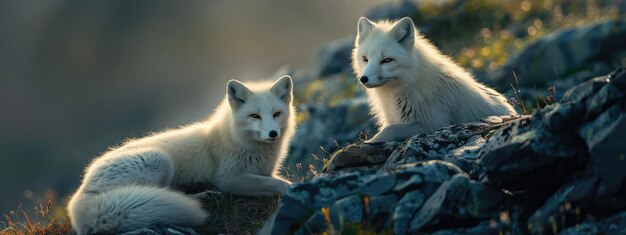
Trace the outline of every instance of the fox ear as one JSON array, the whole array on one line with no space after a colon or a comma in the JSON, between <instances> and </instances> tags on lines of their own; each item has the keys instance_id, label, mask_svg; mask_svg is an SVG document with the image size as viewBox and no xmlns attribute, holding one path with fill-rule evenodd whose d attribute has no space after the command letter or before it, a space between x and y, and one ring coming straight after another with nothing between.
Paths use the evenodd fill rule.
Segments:
<instances>
[{"instance_id":1,"label":"fox ear","mask_svg":"<svg viewBox=\"0 0 626 235\"><path fill-rule=\"evenodd\" d=\"M250 96L252 93L244 84L238 81L233 79L234 80L230 80L227 84L227 91L228 99L229 103L232 108L237 108L244 104Z\"/></svg>"},{"instance_id":2,"label":"fox ear","mask_svg":"<svg viewBox=\"0 0 626 235\"><path fill-rule=\"evenodd\" d=\"M285 75L275 81L273 85L272 84L271 92L274 94L286 103L290 103L292 99L293 83L292 79L289 75Z\"/></svg>"},{"instance_id":3,"label":"fox ear","mask_svg":"<svg viewBox=\"0 0 626 235\"><path fill-rule=\"evenodd\" d=\"M415 28L412 19L409 17L405 17L396 22L390 31L397 41L397 42L406 47L413 47L415 40Z\"/></svg>"},{"instance_id":4,"label":"fox ear","mask_svg":"<svg viewBox=\"0 0 626 235\"><path fill-rule=\"evenodd\" d=\"M360 43L363 41L372 30L374 25L370 20L365 17L360 17L359 22L358 20L357 42Z\"/></svg>"}]
</instances>

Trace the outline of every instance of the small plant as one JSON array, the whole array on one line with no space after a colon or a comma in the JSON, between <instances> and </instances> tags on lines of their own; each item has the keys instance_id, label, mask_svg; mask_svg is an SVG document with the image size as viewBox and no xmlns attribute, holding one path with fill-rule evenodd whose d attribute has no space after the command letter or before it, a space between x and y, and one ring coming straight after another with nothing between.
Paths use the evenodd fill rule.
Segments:
<instances>
[{"instance_id":1,"label":"small plant","mask_svg":"<svg viewBox=\"0 0 626 235\"><path fill-rule=\"evenodd\" d=\"M547 91L545 96L535 97L535 107L531 107L527 108L522 95L517 76L515 72L513 72L513 76L515 81L515 86L514 84L510 84L511 87L515 96L514 99L510 99L509 101L513 106L517 106L519 108L522 115L529 115L533 113L533 112L537 112L556 101L556 87L552 86L548 87Z\"/></svg>"},{"instance_id":2,"label":"small plant","mask_svg":"<svg viewBox=\"0 0 626 235\"><path fill-rule=\"evenodd\" d=\"M522 115L526 115L530 114L527 110L525 106L524 101L522 97L521 90L519 86L518 78L515 72L513 70L513 76L516 83L516 85L510 84L512 89L515 96L515 101L514 99L513 105L517 105L520 109L520 111Z\"/></svg>"},{"instance_id":3,"label":"small plant","mask_svg":"<svg viewBox=\"0 0 626 235\"><path fill-rule=\"evenodd\" d=\"M7 222L0 222L3 227L0 231L0 235L22 235L39 234L54 235L69 234L72 232L72 228L68 218L64 215L60 219L51 213L53 209L52 202L48 201L46 205L40 204L34 208L34 212L35 218L32 220L23 208L21 202L18 206L17 211L11 210L8 214L4 213L5 221Z\"/></svg>"},{"instance_id":4,"label":"small plant","mask_svg":"<svg viewBox=\"0 0 626 235\"><path fill-rule=\"evenodd\" d=\"M535 111L538 111L551 104L555 102L556 92L556 87L554 86L550 86L549 88L548 86L547 92L545 97L538 97L536 103ZM539 102L541 101L542 103Z\"/></svg>"},{"instance_id":5,"label":"small plant","mask_svg":"<svg viewBox=\"0 0 626 235\"><path fill-rule=\"evenodd\" d=\"M281 170L284 174L286 178L292 182L302 182L312 178L318 175L318 172L316 166L317 165L313 163L320 162L321 166L325 166L328 161L328 158L321 158L315 154L311 154L312 163L309 162L308 169L304 167L302 163L295 163L295 169L289 167L283 166ZM326 152L323 147L320 148Z\"/></svg>"}]
</instances>

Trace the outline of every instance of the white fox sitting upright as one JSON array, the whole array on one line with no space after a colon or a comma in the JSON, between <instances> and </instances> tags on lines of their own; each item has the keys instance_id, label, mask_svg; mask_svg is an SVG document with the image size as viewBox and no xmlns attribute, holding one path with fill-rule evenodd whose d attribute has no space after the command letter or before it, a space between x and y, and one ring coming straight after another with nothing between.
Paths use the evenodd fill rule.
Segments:
<instances>
[{"instance_id":1,"label":"white fox sitting upright","mask_svg":"<svg viewBox=\"0 0 626 235\"><path fill-rule=\"evenodd\" d=\"M140 139L130 141L105 153L96 159L87 167L82 184L69 201L68 210L72 225L79 235L102 232L109 233L118 233L152 225L174 224L186 226L194 226L202 224L206 216L196 195L188 196L170 189L170 187L198 182L212 182L223 192L245 196L261 196L282 193L291 183L277 176L279 166L287 152L288 146L295 130L295 110L292 104L292 79L285 75L273 83L261 83L249 87L235 80L228 81L226 97L209 120L180 128L159 133Z\"/></svg>"},{"instance_id":2,"label":"white fox sitting upright","mask_svg":"<svg viewBox=\"0 0 626 235\"><path fill-rule=\"evenodd\" d=\"M363 17L358 22L358 31L352 56L353 71L366 88L371 112L375 115L381 131L368 142L382 142L403 140L419 133L430 132L439 128L459 123L477 121L487 116L518 115L502 94L475 81L472 75L444 55L417 32L411 19L406 17L396 22L383 21L374 23Z\"/></svg>"}]
</instances>

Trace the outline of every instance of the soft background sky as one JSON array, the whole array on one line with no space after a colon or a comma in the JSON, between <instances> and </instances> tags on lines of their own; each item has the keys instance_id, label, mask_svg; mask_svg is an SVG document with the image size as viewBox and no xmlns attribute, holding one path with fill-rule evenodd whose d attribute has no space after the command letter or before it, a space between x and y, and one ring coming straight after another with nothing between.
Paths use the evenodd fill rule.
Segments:
<instances>
[{"instance_id":1,"label":"soft background sky","mask_svg":"<svg viewBox=\"0 0 626 235\"><path fill-rule=\"evenodd\" d=\"M90 160L109 146L118 144L125 138L141 136L148 132L174 127L206 117L224 95L225 81L229 79L252 80L267 78L286 63L299 68L310 66L320 45L355 33L357 18L380 1L368 0L353 1L345 0L298 1L283 0L229 1L154 1L54 1L20 0L0 2L0 178L2 182L0 193L0 213L5 213L23 203L28 212L37 201L47 198L59 202L78 185L82 169Z\"/></svg>"}]
</instances>

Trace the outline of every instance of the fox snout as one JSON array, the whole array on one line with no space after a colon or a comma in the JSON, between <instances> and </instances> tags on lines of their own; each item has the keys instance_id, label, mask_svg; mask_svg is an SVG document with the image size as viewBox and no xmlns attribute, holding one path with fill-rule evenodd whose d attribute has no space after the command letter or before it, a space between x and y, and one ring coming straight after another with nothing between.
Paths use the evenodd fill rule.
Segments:
<instances>
[{"instance_id":1,"label":"fox snout","mask_svg":"<svg viewBox=\"0 0 626 235\"><path fill-rule=\"evenodd\" d=\"M275 138L279 135L278 134L275 130L273 130L269 132L268 135L270 138Z\"/></svg>"},{"instance_id":2,"label":"fox snout","mask_svg":"<svg viewBox=\"0 0 626 235\"><path fill-rule=\"evenodd\" d=\"M384 78L376 76L368 76L364 75L360 77L359 80L366 88L373 88L380 87L386 84L386 83L395 79L394 77Z\"/></svg>"},{"instance_id":3,"label":"fox snout","mask_svg":"<svg viewBox=\"0 0 626 235\"><path fill-rule=\"evenodd\" d=\"M281 135L280 130L268 130L270 131L265 131L261 132L261 140L265 142L271 142L269 143L276 141L280 136Z\"/></svg>"},{"instance_id":4,"label":"fox snout","mask_svg":"<svg viewBox=\"0 0 626 235\"><path fill-rule=\"evenodd\" d=\"M370 79L366 76L361 76L360 81L362 82L360 83L366 84L369 80Z\"/></svg>"}]
</instances>

